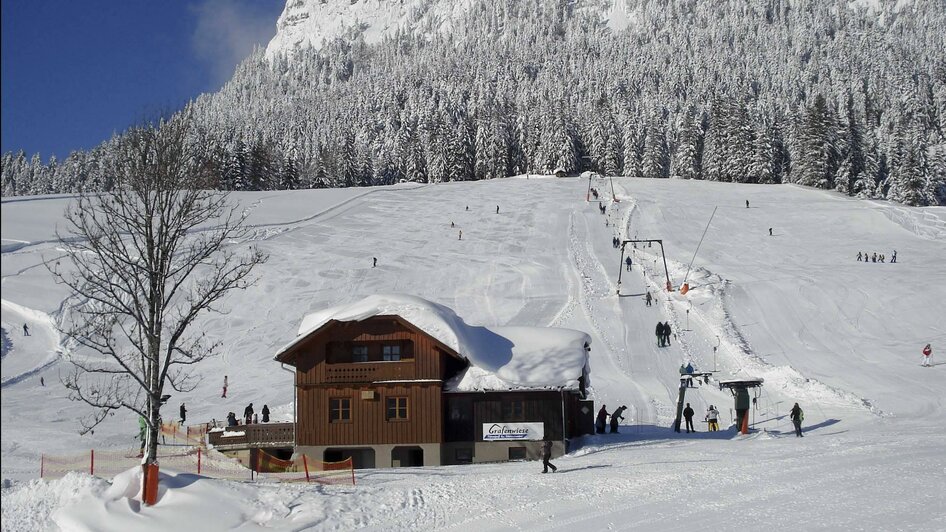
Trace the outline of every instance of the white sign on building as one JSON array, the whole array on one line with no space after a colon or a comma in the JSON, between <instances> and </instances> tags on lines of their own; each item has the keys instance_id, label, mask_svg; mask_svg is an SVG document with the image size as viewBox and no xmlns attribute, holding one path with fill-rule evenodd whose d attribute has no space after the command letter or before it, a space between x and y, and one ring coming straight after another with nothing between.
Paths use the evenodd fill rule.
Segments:
<instances>
[{"instance_id":1,"label":"white sign on building","mask_svg":"<svg viewBox=\"0 0 946 532\"><path fill-rule=\"evenodd\" d=\"M508 422L504 423L483 423L483 441L538 441L544 439L544 423L540 422Z\"/></svg>"}]
</instances>

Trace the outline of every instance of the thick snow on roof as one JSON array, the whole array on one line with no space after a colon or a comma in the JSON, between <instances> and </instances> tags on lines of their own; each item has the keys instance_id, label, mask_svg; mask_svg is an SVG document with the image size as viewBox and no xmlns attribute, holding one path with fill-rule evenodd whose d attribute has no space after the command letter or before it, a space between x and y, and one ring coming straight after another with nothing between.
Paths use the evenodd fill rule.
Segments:
<instances>
[{"instance_id":1,"label":"thick snow on roof","mask_svg":"<svg viewBox=\"0 0 946 532\"><path fill-rule=\"evenodd\" d=\"M471 368L444 385L450 391L477 391L543 388L554 389L578 389L578 378L587 367L588 356L584 346L592 341L586 333L570 329L541 327L488 327L468 325L448 307L414 296L399 294L376 294L353 303L335 306L307 315L303 320L295 340L278 351L276 356L285 352L330 321L360 321L377 315L397 315L404 319L455 351L471 363Z\"/></svg>"}]
</instances>

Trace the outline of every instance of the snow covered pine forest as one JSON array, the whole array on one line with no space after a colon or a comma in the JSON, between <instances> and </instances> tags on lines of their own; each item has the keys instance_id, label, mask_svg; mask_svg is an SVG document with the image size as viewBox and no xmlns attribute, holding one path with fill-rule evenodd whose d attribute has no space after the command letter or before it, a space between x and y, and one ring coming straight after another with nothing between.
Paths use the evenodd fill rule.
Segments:
<instances>
[{"instance_id":1,"label":"snow covered pine forest","mask_svg":"<svg viewBox=\"0 0 946 532\"><path fill-rule=\"evenodd\" d=\"M219 176L217 186L226 190L268 190L388 184L400 181L433 182L479 180L531 172L591 170L610 175L760 183L795 183L867 198L883 198L911 205L946 204L946 10L940 0L732 0L713 2L655 0L341 1L290 0L271 44L248 57L220 92L200 96L179 111L196 125L192 141ZM8 153L2 157L3 196L108 189L118 141L114 138L93 149L44 162L40 154Z\"/></svg>"},{"instance_id":2,"label":"snow covered pine forest","mask_svg":"<svg viewBox=\"0 0 946 532\"><path fill-rule=\"evenodd\" d=\"M946 119L946 9L940 1L800 0L651 1L289 0L273 40L246 60L220 92L199 96L176 115L194 126L190 146L248 216L249 234L227 245L235 253L256 246L270 256L253 287L228 295L223 314L202 314L196 325L222 352L197 366L201 384L172 398L167 414L186 401L189 423L218 419L251 403L270 405L275 421L292 419L293 379L271 356L295 337L303 315L374 294L409 293L444 305L473 325L566 327L592 337L590 392L597 405L628 406L620 433L582 437L547 476L536 461L356 471L355 486L233 481L164 472L160 504L142 507L137 484L126 474L110 481L77 471L57 480L38 479L41 456L101 451L132 454L138 449L136 416L121 410L85 436L77 433L88 406L70 399L59 379L83 353L58 333L69 295L42 264L63 254L55 233L72 198L46 193L110 189L121 136L61 160L3 154L2 283L1 529L10 530L690 530L696 527L789 530L946 530L943 372L946 368L946 196L943 183ZM687 391L698 421L695 434L672 432L681 363L715 371L712 382ZM734 434L731 395L715 379L763 377L747 437ZM632 247L632 271L621 264L611 239L662 238L673 286L689 282L690 292L664 291L665 275L656 248ZM805 409L804 438L795 438L787 412L796 401ZM701 419L710 404L720 407L721 432L708 433ZM675 334L669 347L656 347L654 324L669 321ZM616 176L554 179L544 175L558 168ZM887 254L888 263L856 261L858 252ZM921 348L933 343L933 367L921 367ZM602 203L585 201L589 184L601 191ZM229 375L228 397L220 398L223 375ZM642 299L647 291L657 296L651 308Z\"/></svg>"}]
</instances>

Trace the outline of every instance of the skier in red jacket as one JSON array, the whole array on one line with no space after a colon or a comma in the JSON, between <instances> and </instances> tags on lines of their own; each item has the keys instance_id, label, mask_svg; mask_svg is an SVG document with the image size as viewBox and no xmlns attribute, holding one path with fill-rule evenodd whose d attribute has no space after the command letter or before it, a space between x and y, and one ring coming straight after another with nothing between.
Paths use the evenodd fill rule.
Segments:
<instances>
[{"instance_id":1,"label":"skier in red jacket","mask_svg":"<svg viewBox=\"0 0 946 532\"><path fill-rule=\"evenodd\" d=\"M924 357L922 365L927 367L931 367L931 359L932 353L931 344L926 344L922 351Z\"/></svg>"}]
</instances>

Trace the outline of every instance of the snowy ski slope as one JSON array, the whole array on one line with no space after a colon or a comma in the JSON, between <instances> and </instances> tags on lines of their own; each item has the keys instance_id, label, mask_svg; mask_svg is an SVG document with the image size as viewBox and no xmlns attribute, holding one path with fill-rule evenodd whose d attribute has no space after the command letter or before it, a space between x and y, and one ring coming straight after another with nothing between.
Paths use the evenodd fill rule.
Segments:
<instances>
[{"instance_id":1,"label":"snowy ski slope","mask_svg":"<svg viewBox=\"0 0 946 532\"><path fill-rule=\"evenodd\" d=\"M940 501L946 487L945 407L946 349L946 208L909 208L786 185L761 186L673 180L613 179L619 203L606 202L607 216L585 200L588 180L535 178L357 189L234 194L251 213L252 241L271 255L255 287L227 298L227 314L208 316L199 326L224 344L222 355L199 366L203 381L196 391L168 403L187 402L190 420L219 419L251 402L291 416L292 380L270 357L293 338L303 314L377 293L406 292L449 306L470 325L559 325L592 335L591 378L596 403L629 407L621 434L585 438L570 455L558 459L559 474L542 476L535 462L362 471L356 487L256 486L208 479L181 487L172 501L138 513L109 501L106 483L79 475L51 483L36 481L39 454L133 446L137 428L132 414L117 414L89 436L76 436L82 404L70 402L58 381L63 347L52 326L65 296L41 263L59 256L53 233L68 200L57 197L2 202L2 476L14 482L3 490L4 530L52 526L94 529L104 515L116 530L148 523L155 529L205 521L208 528L425 530L688 529L697 524L786 528L945 529L946 513ZM670 431L681 363L688 361L723 378L752 376L766 379L752 418L757 432L744 438L728 432L675 435ZM719 207L687 279L692 291L667 293L657 247L637 247L632 271L622 273L621 296L616 294L620 252L611 246L611 237L664 240L672 284L679 288L713 207ZM723 428L731 422L732 397L712 385L690 390L687 397L700 418L710 403L721 408ZM786 413L797 400L805 411L806 438L795 439ZM653 330L657 321L669 320L676 335L669 348L657 348ZM855 262L857 251L890 254L897 249L898 264ZM920 368L920 348L932 341L934 368ZM210 503L219 509L219 522L199 511ZM224 374L229 376L228 400L219 398ZM644 292L657 295L653 308L644 307ZM28 322L34 335L22 337L22 322ZM594 184L607 197L607 181Z\"/></svg>"}]
</instances>

